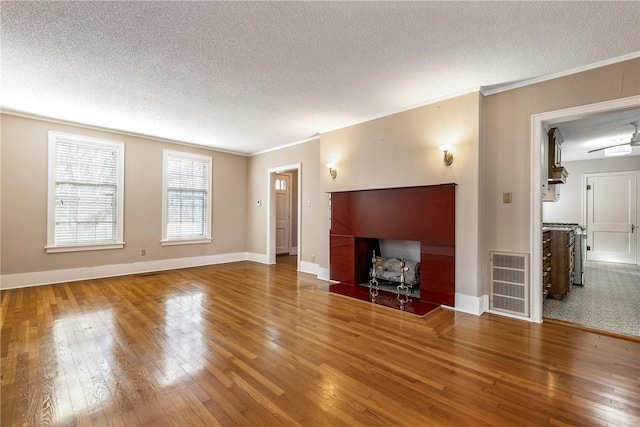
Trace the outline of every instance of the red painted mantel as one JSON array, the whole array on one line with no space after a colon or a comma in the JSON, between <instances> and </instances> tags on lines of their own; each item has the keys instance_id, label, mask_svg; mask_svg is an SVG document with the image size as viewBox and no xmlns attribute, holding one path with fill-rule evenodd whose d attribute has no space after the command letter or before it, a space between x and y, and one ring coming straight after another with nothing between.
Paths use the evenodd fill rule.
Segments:
<instances>
[{"instance_id":1,"label":"red painted mantel","mask_svg":"<svg viewBox=\"0 0 640 427\"><path fill-rule=\"evenodd\" d=\"M330 278L343 284L355 286L369 281L369 271L372 251L376 249L379 254L378 239L411 240L420 242L420 301L435 304L443 304L453 307L455 303L455 183L442 185L336 192L331 193L330 268Z\"/></svg>"}]
</instances>

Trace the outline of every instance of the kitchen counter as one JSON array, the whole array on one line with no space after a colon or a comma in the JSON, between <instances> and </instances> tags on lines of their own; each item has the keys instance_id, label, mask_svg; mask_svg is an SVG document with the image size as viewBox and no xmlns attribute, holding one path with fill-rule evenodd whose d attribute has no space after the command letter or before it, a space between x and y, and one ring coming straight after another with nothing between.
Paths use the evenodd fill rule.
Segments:
<instances>
[{"instance_id":1,"label":"kitchen counter","mask_svg":"<svg viewBox=\"0 0 640 427\"><path fill-rule=\"evenodd\" d=\"M543 226L542 229L543 232L549 230L556 230L567 231L576 230L574 229L578 226L560 226L562 227L556 226Z\"/></svg>"}]
</instances>

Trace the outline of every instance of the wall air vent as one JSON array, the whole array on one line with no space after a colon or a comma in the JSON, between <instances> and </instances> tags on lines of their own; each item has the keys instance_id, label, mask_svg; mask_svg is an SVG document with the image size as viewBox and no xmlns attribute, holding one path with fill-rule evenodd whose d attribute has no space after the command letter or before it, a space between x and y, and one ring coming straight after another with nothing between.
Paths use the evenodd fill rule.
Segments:
<instances>
[{"instance_id":1,"label":"wall air vent","mask_svg":"<svg viewBox=\"0 0 640 427\"><path fill-rule=\"evenodd\" d=\"M491 273L490 311L507 313L511 315L528 318L529 316L529 297L530 293L529 286L529 259L528 254L524 254L503 252L498 252L490 251Z\"/></svg>"}]
</instances>

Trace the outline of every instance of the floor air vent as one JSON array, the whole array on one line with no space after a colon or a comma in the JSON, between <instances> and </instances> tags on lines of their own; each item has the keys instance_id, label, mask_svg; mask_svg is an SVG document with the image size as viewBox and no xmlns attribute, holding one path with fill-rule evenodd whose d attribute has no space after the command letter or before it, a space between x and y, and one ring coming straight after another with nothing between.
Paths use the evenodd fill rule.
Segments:
<instances>
[{"instance_id":1,"label":"floor air vent","mask_svg":"<svg viewBox=\"0 0 640 427\"><path fill-rule=\"evenodd\" d=\"M529 279L528 264L529 266L528 254L509 253L497 252L491 252L491 283L490 310L498 312L502 312L523 317L529 317Z\"/></svg>"}]
</instances>

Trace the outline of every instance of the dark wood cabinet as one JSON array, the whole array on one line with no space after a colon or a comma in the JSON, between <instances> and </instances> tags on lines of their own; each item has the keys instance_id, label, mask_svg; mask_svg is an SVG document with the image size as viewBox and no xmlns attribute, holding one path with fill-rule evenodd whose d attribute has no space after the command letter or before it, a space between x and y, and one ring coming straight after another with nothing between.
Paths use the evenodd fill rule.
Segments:
<instances>
[{"instance_id":1,"label":"dark wood cabinet","mask_svg":"<svg viewBox=\"0 0 640 427\"><path fill-rule=\"evenodd\" d=\"M554 127L548 131L548 184L564 184L568 175L568 171L562 166L561 159L561 147L564 141L558 129Z\"/></svg>"},{"instance_id":2,"label":"dark wood cabinet","mask_svg":"<svg viewBox=\"0 0 640 427\"><path fill-rule=\"evenodd\" d=\"M551 250L551 234L550 230L543 231L542 244L542 282L543 296L547 297L550 291L552 286L551 279L551 269L552 271L551 262L552 253Z\"/></svg>"},{"instance_id":3,"label":"dark wood cabinet","mask_svg":"<svg viewBox=\"0 0 640 427\"><path fill-rule=\"evenodd\" d=\"M573 230L549 230L550 236L551 265L550 276L551 284L549 292L553 298L558 299L570 292L573 281L574 253L574 245L575 235Z\"/></svg>"}]
</instances>

